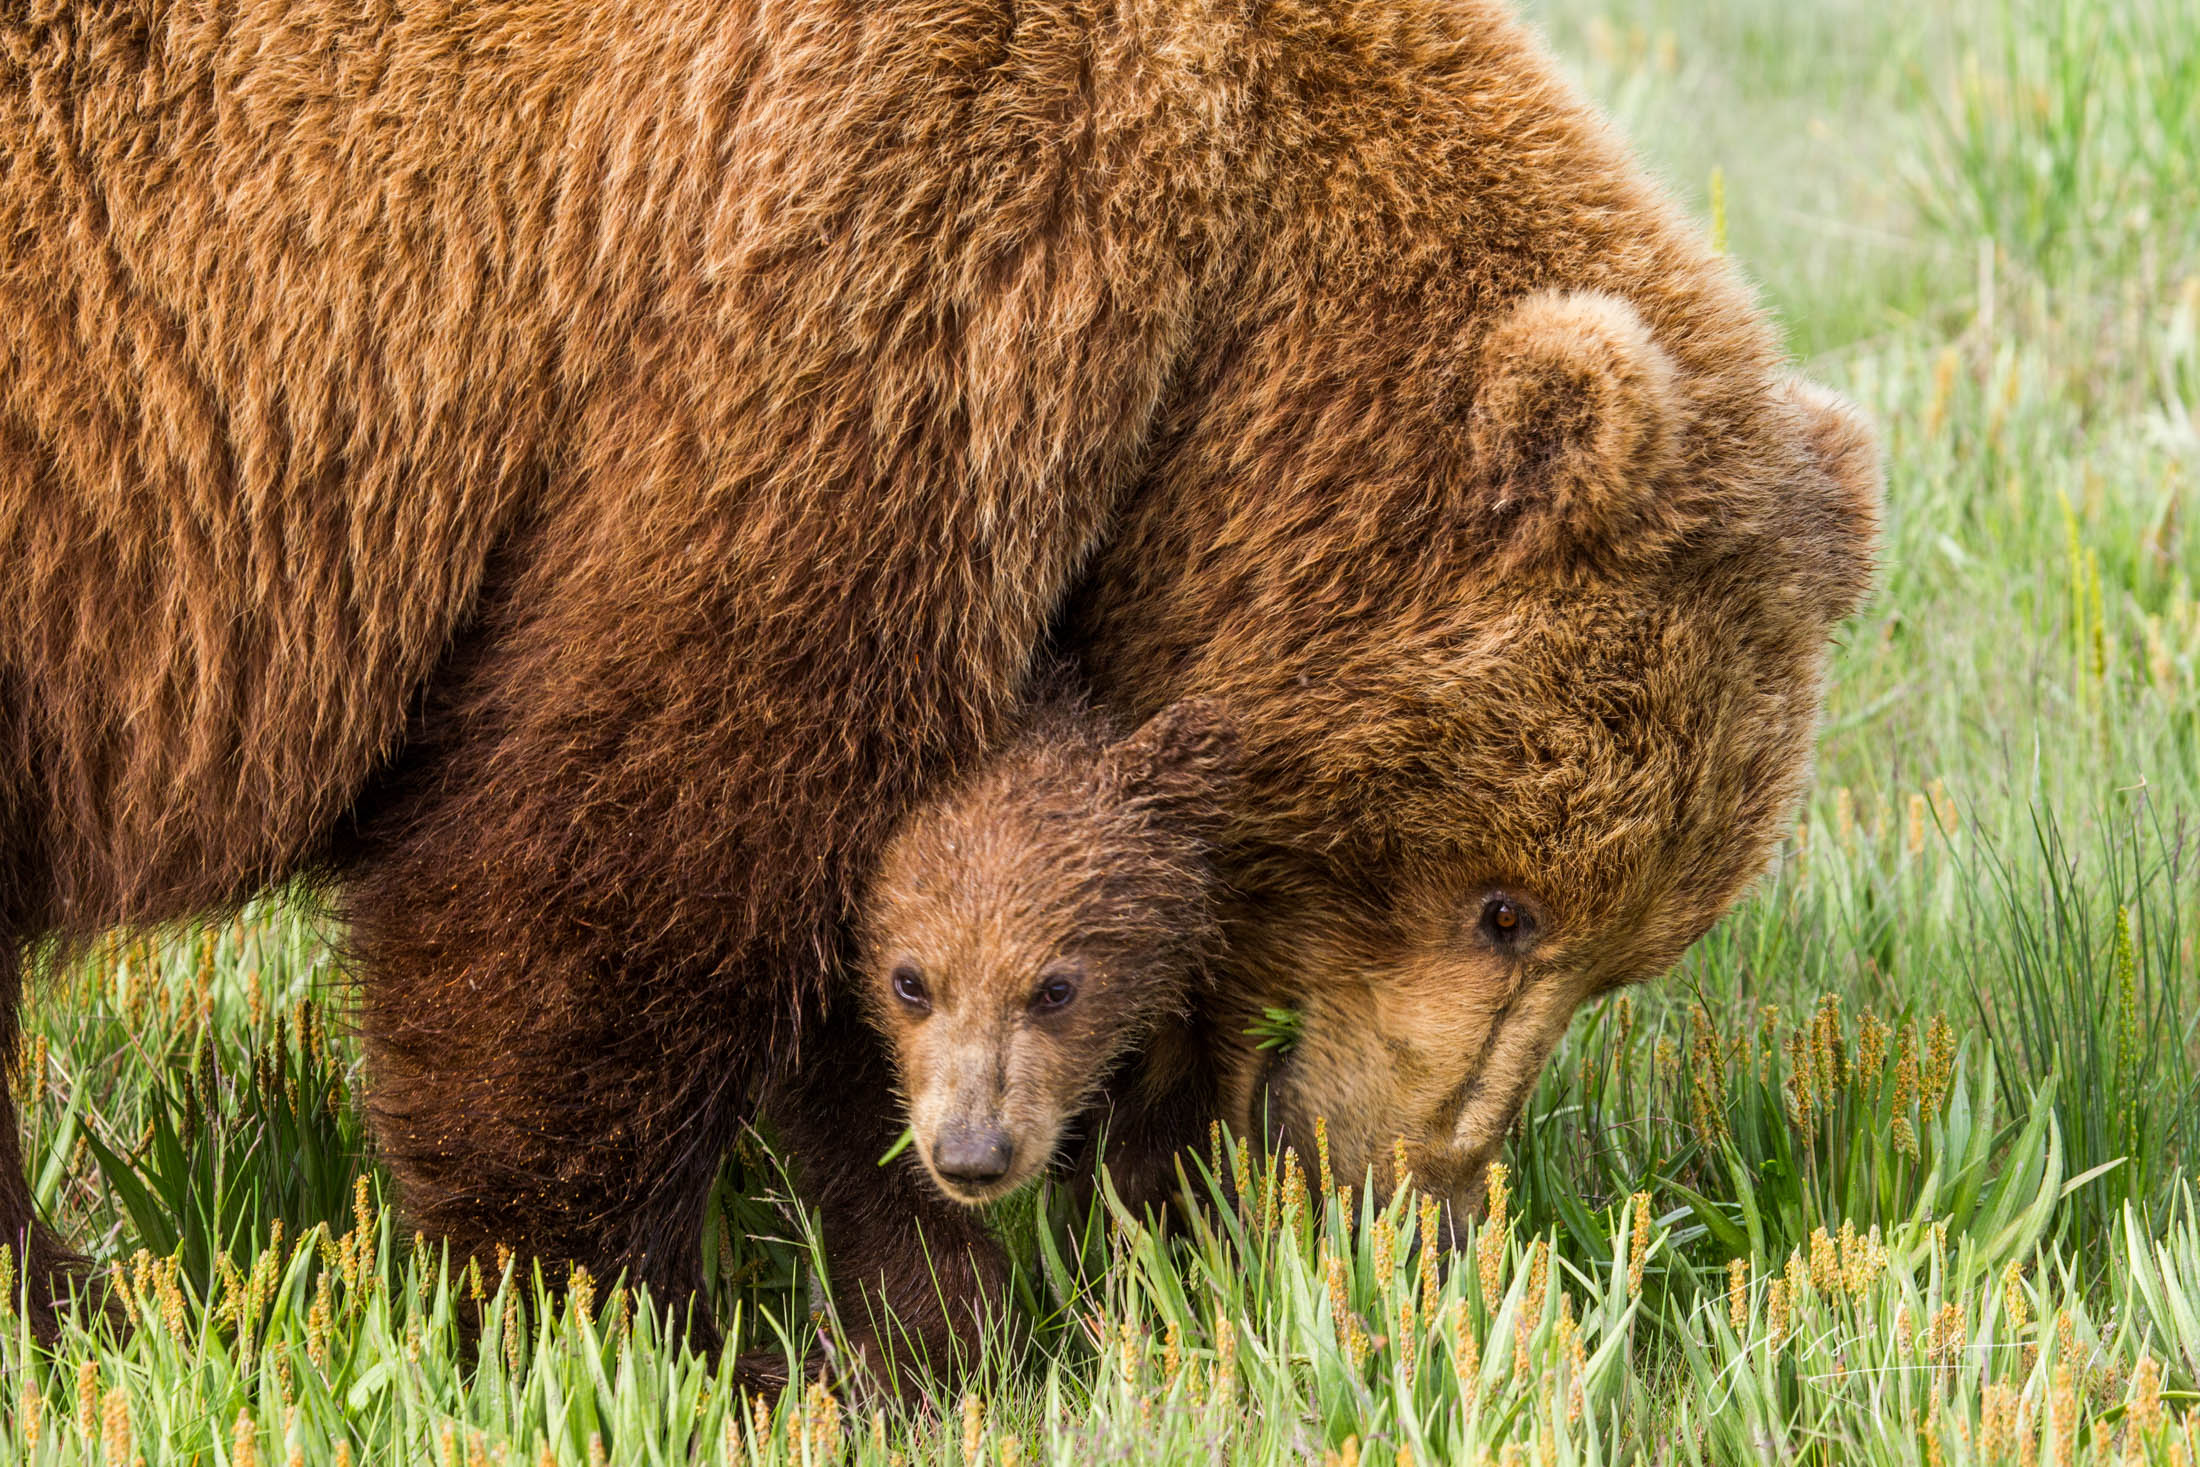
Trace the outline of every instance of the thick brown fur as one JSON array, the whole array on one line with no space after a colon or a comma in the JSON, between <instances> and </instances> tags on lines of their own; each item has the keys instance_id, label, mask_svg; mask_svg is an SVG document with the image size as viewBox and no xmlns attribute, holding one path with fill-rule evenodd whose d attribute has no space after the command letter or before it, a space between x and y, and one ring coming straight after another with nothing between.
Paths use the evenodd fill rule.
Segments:
<instances>
[{"instance_id":1,"label":"thick brown fur","mask_svg":"<svg viewBox=\"0 0 2200 1467\"><path fill-rule=\"evenodd\" d=\"M1181 1103L1171 1079L1143 1065L1108 1093L1126 1059L1188 1020L1219 942L1210 846L1221 825L1236 736L1221 713L1198 703L1170 705L1129 737L1111 742L1094 714L1068 703L1049 702L998 758L911 817L888 844L864 899L859 977L873 1022L890 1046L916 1154L947 1196L972 1205L997 1200L1041 1176L1068 1136L1143 1133L1154 1102Z\"/></svg>"},{"instance_id":2,"label":"thick brown fur","mask_svg":"<svg viewBox=\"0 0 2200 1467\"><path fill-rule=\"evenodd\" d=\"M849 1003L825 1008L861 874L901 815L1005 738L1050 630L1090 665L1104 710L1129 722L1183 696L1220 699L1240 719L1248 780L1224 848L1232 1002L1301 1004L1306 1042L1278 1069L1236 1040L1220 1057L1239 1123L1263 1107L1292 1136L1326 1113L1347 1169L1375 1159L1402 1128L1425 1180L1465 1196L1565 1019L1588 994L1662 970L1760 868L1805 779L1828 629L1864 592L1878 495L1870 440L1839 404L1792 384L1749 297L1513 22L1486 0L745 3L741 0L506 0L400 9L375 0L32 0L0 28L0 928L16 943L180 916L312 871L339 876L358 958L377 1134L417 1223L472 1249L503 1240L687 1291L709 1182L727 1138L763 1095L791 1140L848 1282L896 1295L929 1347L965 1334L998 1258L915 1165L875 1168L896 1127L881 1053ZM1473 914L1498 886L1540 907L1540 939L1515 954L1476 946ZM5 1233L32 1223L14 1174L0 1191Z\"/></svg>"}]
</instances>

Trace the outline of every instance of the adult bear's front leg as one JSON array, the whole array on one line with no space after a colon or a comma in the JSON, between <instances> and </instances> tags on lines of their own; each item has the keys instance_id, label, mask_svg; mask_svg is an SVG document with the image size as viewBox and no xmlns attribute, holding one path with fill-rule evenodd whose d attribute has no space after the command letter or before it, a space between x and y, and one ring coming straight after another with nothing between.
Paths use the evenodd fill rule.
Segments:
<instances>
[{"instance_id":1,"label":"adult bear's front leg","mask_svg":"<svg viewBox=\"0 0 2200 1467\"><path fill-rule=\"evenodd\" d=\"M742 1014L737 986L655 965L646 949L623 953L615 935L556 905L524 905L515 898L511 876L461 854L445 866L429 840L415 854L363 874L350 893L352 940L360 968L372 1122L409 1223L486 1262L500 1243L554 1265L581 1263L606 1282L622 1274L678 1316L693 1305L701 1280L701 1227L710 1190L775 1016ZM716 1323L703 1308L686 1320L698 1344L716 1343Z\"/></svg>"}]
</instances>

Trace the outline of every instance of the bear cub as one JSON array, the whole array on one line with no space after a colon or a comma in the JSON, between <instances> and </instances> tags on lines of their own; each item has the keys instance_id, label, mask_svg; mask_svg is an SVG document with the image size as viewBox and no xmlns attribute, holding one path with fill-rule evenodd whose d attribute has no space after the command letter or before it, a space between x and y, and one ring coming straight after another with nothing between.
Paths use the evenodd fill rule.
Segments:
<instances>
[{"instance_id":1,"label":"bear cub","mask_svg":"<svg viewBox=\"0 0 2200 1467\"><path fill-rule=\"evenodd\" d=\"M1097 716L1070 699L1048 699L1020 737L971 776L902 822L883 850L865 905L860 975L869 1016L890 1046L918 1157L945 1196L972 1206L1001 1199L1037 1178L1097 1120L1106 1131L1107 1161L1124 1196L1144 1199L1173 1172L1173 1150L1203 1123L1209 1105L1193 1093L1199 1048L1187 1025L1219 939L1211 855L1238 746L1230 723L1213 705L1193 699L1167 707L1131 734L1116 740Z\"/></svg>"}]
</instances>

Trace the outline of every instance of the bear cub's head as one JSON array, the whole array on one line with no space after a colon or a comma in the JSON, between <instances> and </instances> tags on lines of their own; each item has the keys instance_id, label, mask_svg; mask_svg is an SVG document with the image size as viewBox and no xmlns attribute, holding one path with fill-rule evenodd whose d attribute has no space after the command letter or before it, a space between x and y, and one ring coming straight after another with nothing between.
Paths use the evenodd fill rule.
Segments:
<instances>
[{"instance_id":1,"label":"bear cub's head","mask_svg":"<svg viewBox=\"0 0 2200 1467\"><path fill-rule=\"evenodd\" d=\"M1210 703L1188 700L1163 709L1129 736L1114 740L1095 714L1068 702L1049 702L1021 737L965 781L906 819L885 847L865 903L861 980L869 1014L891 1047L916 1151L945 1195L972 1206L1005 1197L1039 1176L1113 1070L1161 1025L1186 1014L1218 941L1210 853L1238 744L1228 720Z\"/></svg>"}]
</instances>

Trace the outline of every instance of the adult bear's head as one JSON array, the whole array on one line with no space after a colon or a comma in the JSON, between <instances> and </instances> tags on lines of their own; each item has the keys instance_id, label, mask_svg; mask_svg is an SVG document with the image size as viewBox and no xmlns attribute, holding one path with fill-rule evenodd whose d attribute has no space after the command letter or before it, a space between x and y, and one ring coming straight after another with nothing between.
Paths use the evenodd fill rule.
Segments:
<instances>
[{"instance_id":1,"label":"adult bear's head","mask_svg":"<svg viewBox=\"0 0 2200 1467\"><path fill-rule=\"evenodd\" d=\"M1344 325L1321 322L1321 311L1264 323L1216 354L1144 497L1097 564L1077 627L1102 693L1135 708L1194 693L1228 705L1244 739L1244 790L1223 864L1229 886L1220 1053L1226 1120L1306 1149L1324 1117L1341 1174L1379 1166L1401 1138L1419 1181L1466 1206L1568 1020L1589 997L1663 974L1760 872L1789 822L1809 769L1830 632L1867 590L1877 523L1880 474L1872 435L1838 398L1786 376L1742 293L1704 261L1678 289L1632 296L1600 288L1518 290L1494 308L1447 317L1368 300ZM1263 1050L1249 1033L1266 1007L1301 1015L1293 1047Z\"/></svg>"}]
</instances>

